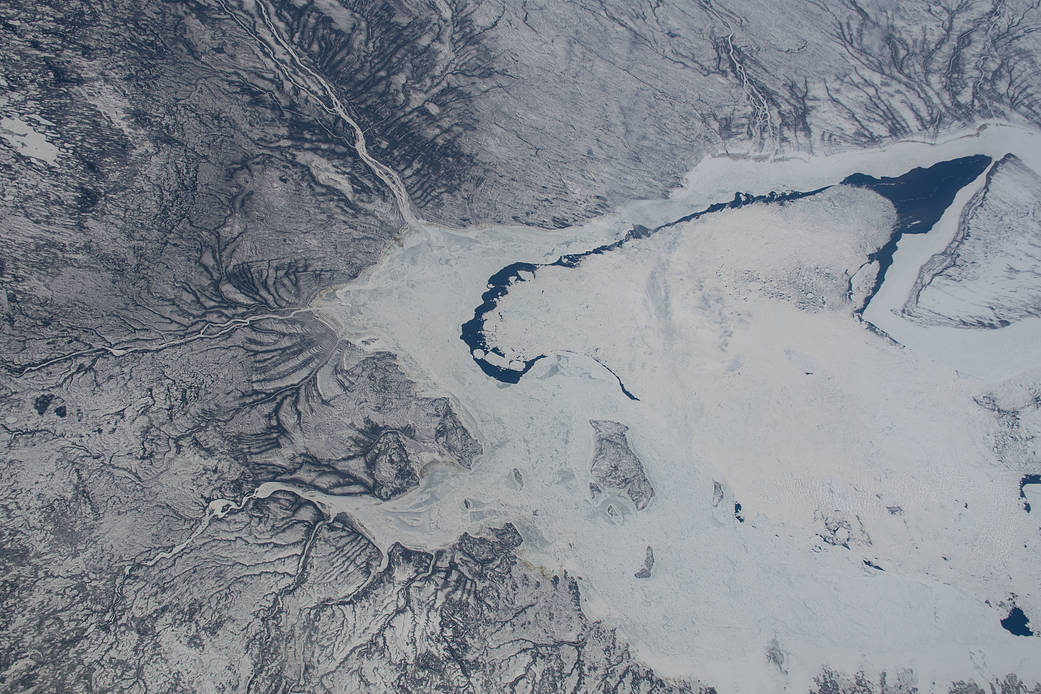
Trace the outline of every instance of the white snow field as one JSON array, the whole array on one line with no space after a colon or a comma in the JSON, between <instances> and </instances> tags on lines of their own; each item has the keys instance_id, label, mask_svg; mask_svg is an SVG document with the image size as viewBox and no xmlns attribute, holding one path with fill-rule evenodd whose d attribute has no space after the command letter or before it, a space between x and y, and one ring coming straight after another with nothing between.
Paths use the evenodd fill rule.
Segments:
<instances>
[{"instance_id":1,"label":"white snow field","mask_svg":"<svg viewBox=\"0 0 1041 694\"><path fill-rule=\"evenodd\" d=\"M958 678L986 680L1014 671L1026 680L1041 678L1040 641L1011 635L1000 626L1013 597L1027 615L1041 617L1040 515L1025 513L1017 484L1024 471L999 455L1002 424L980 399L1041 384L1041 321L1028 317L1004 329L976 330L924 323L901 312L922 265L951 242L961 210L986 176L963 189L932 233L902 240L885 282L863 316L892 340L853 315L874 275L865 257L887 239L896 216L889 202L868 190L839 187L803 200L719 212L586 259L576 268L547 267L512 287L487 317L486 335L512 359L546 355L514 386L483 374L459 337L493 274L512 262L543 263L620 238L634 222L652 227L746 191L807 190L836 183L853 172L897 176L910 169L970 154L1017 155L1025 165L1041 172L1041 137L1011 126L994 125L939 143L904 143L881 150L799 160L712 159L699 166L669 200L641 202L581 228L550 232L510 228L414 233L366 275L341 290L320 309L348 337L373 350L393 349L430 392L451 392L486 451L472 471L447 474L428 469L421 489L396 501L352 511L383 544L425 546L463 531L511 521L520 529L527 561L581 577L586 610L617 625L659 674L700 678L726 692L804 691L822 666L871 673L912 668L920 691L941 691ZM620 421L654 488L655 498L640 512L622 495L590 496L589 483L594 439L589 419ZM650 578L636 579L649 545L656 560ZM639 400L625 397L610 369ZM765 657L774 642L784 659Z\"/></svg>"}]
</instances>

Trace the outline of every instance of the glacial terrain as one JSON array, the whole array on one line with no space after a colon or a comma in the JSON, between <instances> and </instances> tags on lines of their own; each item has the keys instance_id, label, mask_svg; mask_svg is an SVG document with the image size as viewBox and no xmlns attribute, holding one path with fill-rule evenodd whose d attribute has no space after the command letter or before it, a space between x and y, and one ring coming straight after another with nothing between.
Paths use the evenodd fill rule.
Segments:
<instances>
[{"instance_id":1,"label":"glacial terrain","mask_svg":"<svg viewBox=\"0 0 1041 694\"><path fill-rule=\"evenodd\" d=\"M149 3L11 2L0 10L0 692L945 692L1041 693L1041 212L1041 10L1035 2L646 2L210 0Z\"/></svg>"}]
</instances>

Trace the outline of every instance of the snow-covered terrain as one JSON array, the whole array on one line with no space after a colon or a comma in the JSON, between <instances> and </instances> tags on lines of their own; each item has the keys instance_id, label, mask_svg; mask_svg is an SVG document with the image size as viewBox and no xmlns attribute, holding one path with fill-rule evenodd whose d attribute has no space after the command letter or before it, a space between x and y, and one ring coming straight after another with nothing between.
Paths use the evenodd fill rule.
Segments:
<instances>
[{"instance_id":1,"label":"snow-covered terrain","mask_svg":"<svg viewBox=\"0 0 1041 694\"><path fill-rule=\"evenodd\" d=\"M717 0L708 1L304 0L5 0L0 17L0 692L34 692L712 694L789 691L810 694L1040 694L1041 299L1038 198L1041 190L1041 4L1035 0Z\"/></svg>"},{"instance_id":2,"label":"snow-covered terrain","mask_svg":"<svg viewBox=\"0 0 1041 694\"><path fill-rule=\"evenodd\" d=\"M807 190L831 184L856 171L885 176L967 154L1038 156L1038 139L1013 127L994 126L939 144L905 143L880 151L789 161L712 160L689 174L688 185L663 203L642 203L563 235L502 228L471 233L442 231L397 250L322 309L343 335L373 350L390 348L404 356L411 376L430 389L453 393L487 451L470 473L442 480L419 511L430 525L458 532L490 522L514 522L524 538L523 556L546 567L562 567L581 577L590 609L611 619L660 673L703 678L726 691L804 691L823 665L852 671L911 668L924 691L963 678L991 679L1005 672L1041 677L1036 643L1002 629L1011 595L1027 615L1041 614L1038 522L1018 497L1019 471L1009 469L994 451L1001 424L979 398L1001 390L1006 379L1029 384L1041 381L1032 333L1007 333L1014 356L991 365L965 361L940 327L915 325L905 347L880 334L853 315L859 300L845 293L869 253L887 240L895 217L889 201L870 191L841 185L807 199L725 210L587 258L577 268L547 267L510 287L487 320L487 332L510 362L545 354L515 386L488 378L458 336L491 275L513 261L542 263L612 241L634 224L656 225L742 191ZM655 492L642 511L622 494L603 496L589 490L595 438L589 419L621 422ZM908 289L895 290L939 247L979 181L964 189L931 233L902 239L886 281L863 316L901 343L904 336L887 318L904 305ZM654 575L636 579L649 545L653 548ZM398 540L423 544L426 529ZM784 658L765 658L771 647ZM626 398L618 379L637 399Z\"/></svg>"}]
</instances>

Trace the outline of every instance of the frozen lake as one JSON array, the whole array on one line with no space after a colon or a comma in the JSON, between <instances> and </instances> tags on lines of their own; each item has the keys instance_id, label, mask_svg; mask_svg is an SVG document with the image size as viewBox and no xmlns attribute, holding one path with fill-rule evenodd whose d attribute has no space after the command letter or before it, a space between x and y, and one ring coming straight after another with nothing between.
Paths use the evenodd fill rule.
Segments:
<instances>
[{"instance_id":1,"label":"frozen lake","mask_svg":"<svg viewBox=\"0 0 1041 694\"><path fill-rule=\"evenodd\" d=\"M1016 493L1020 475L1004 466L991 443L1000 423L978 400L1038 371L1041 342L1030 323L980 334L916 324L898 312L923 261L948 243L960 210L990 164L1011 151L1036 164L1037 139L1010 127L993 127L942 143L905 143L888 149L803 160L714 159L697 168L669 200L643 202L579 228L550 232L502 227L474 231L425 228L321 309L345 336L368 349L396 351L422 387L452 395L487 451L470 472L438 476L394 507L413 503L414 532L396 522L402 543L423 547L425 534L442 537L492 524L514 522L525 540L520 552L532 563L580 576L586 610L617 625L658 673L701 677L728 691L803 690L824 664L849 671L913 666L923 683L1014 672L1041 677L1034 643L1002 628L1010 593L1027 616L1041 612L1038 526ZM643 511L617 496L591 494L592 419L622 422L656 494ZM656 560L651 578L635 579L649 545ZM751 199L697 215L734 195L745 190ZM785 654L783 669L763 657L773 643ZM813 191L787 200L768 200L771 191ZM892 261L878 286L879 269L889 250ZM380 526L378 506L364 524ZM938 165L937 177L912 172Z\"/></svg>"}]
</instances>

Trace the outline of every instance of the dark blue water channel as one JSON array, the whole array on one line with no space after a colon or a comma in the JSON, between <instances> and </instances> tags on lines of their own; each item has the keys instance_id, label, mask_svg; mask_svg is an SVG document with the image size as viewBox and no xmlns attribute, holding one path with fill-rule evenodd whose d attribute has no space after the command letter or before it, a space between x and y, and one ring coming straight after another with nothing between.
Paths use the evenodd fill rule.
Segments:
<instances>
[{"instance_id":1,"label":"dark blue water channel","mask_svg":"<svg viewBox=\"0 0 1041 694\"><path fill-rule=\"evenodd\" d=\"M924 234L932 229L953 201L958 192L984 172L993 160L983 154L942 162L927 168L916 168L896 178L876 178L860 173L852 174L842 181L843 185L870 189L889 200L895 207L898 219L889 239L880 249L869 255L868 259L880 263L873 288L861 311L881 287L888 269L892 264L899 240L904 234Z\"/></svg>"},{"instance_id":2,"label":"dark blue water channel","mask_svg":"<svg viewBox=\"0 0 1041 694\"><path fill-rule=\"evenodd\" d=\"M1023 502L1024 508L1027 513L1030 513L1032 509L1025 492L1025 487L1029 485L1041 485L1041 474L1026 474L1021 479L1019 486L1019 495Z\"/></svg>"},{"instance_id":3,"label":"dark blue water channel","mask_svg":"<svg viewBox=\"0 0 1041 694\"><path fill-rule=\"evenodd\" d=\"M900 176L877 178L856 172L837 184L870 189L889 200L895 208L898 220L887 242L868 257L868 261L878 261L879 269L875 284L861 311L865 308L881 286L886 272L891 265L900 238L905 234L923 234L931 230L952 202L957 193L986 170L992 160L983 154L942 162L926 168L916 168ZM461 338L473 355L476 349L505 359L505 355L496 345L489 345L484 332L485 318L515 282L534 281L540 269L546 267L577 268L587 257L611 252L650 236L662 230L718 212L753 205L787 204L797 200L814 196L832 187L827 186L809 191L770 192L764 195L737 193L731 201L716 203L698 211L653 228L636 225L620 239L584 252L565 255L550 263L517 262L506 266L490 277L472 318L461 326ZM504 383L516 384L544 355L539 355L522 363L522 368L514 369L497 366L475 355L474 360L487 375ZM623 393L632 400L637 399L615 374ZM531 273L532 280L525 279L520 273Z\"/></svg>"}]
</instances>

